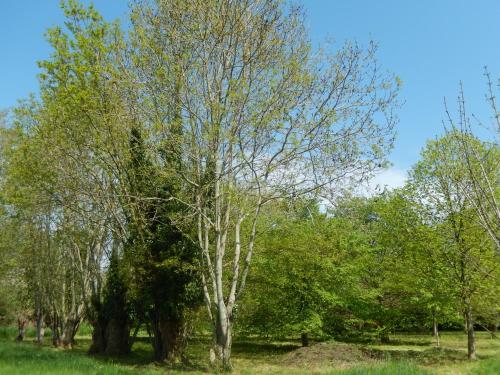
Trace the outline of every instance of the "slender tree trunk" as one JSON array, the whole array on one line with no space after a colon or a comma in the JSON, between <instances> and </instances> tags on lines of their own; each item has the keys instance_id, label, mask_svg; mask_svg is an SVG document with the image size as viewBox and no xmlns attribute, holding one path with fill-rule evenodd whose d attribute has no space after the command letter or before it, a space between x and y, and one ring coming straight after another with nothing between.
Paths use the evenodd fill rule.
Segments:
<instances>
[{"instance_id":1,"label":"slender tree trunk","mask_svg":"<svg viewBox=\"0 0 500 375\"><path fill-rule=\"evenodd\" d=\"M381 343L385 344L390 343L389 330L388 328L384 327L379 331L379 336Z\"/></svg>"},{"instance_id":2,"label":"slender tree trunk","mask_svg":"<svg viewBox=\"0 0 500 375\"><path fill-rule=\"evenodd\" d=\"M45 328L44 325L43 316L40 311L36 316L36 323L35 321L36 327L36 333L35 342L39 343L40 345L43 341Z\"/></svg>"},{"instance_id":3,"label":"slender tree trunk","mask_svg":"<svg viewBox=\"0 0 500 375\"><path fill-rule=\"evenodd\" d=\"M436 341L436 347L440 348L440 340L438 328L438 324L435 314L433 317L433 335Z\"/></svg>"},{"instance_id":4,"label":"slender tree trunk","mask_svg":"<svg viewBox=\"0 0 500 375\"><path fill-rule=\"evenodd\" d=\"M43 342L44 330L43 314L41 293L39 289L38 288L35 292L35 325L36 331L35 338L35 342L40 344Z\"/></svg>"},{"instance_id":5,"label":"slender tree trunk","mask_svg":"<svg viewBox=\"0 0 500 375\"><path fill-rule=\"evenodd\" d=\"M151 329L152 327L152 344L154 352L154 359L159 362L162 362L166 360L166 345L167 347L166 338L162 335L163 329L162 331L161 324L159 314L155 313L155 317L152 320Z\"/></svg>"},{"instance_id":6,"label":"slender tree trunk","mask_svg":"<svg viewBox=\"0 0 500 375\"><path fill-rule=\"evenodd\" d=\"M58 347L61 346L61 331L60 324L59 320L60 320L56 313L54 313L51 318L50 327L51 327L52 343L54 347Z\"/></svg>"},{"instance_id":7,"label":"slender tree trunk","mask_svg":"<svg viewBox=\"0 0 500 375\"><path fill-rule=\"evenodd\" d=\"M308 347L309 345L309 336L307 332L303 332L301 335L301 342L303 347Z\"/></svg>"},{"instance_id":8,"label":"slender tree trunk","mask_svg":"<svg viewBox=\"0 0 500 375\"><path fill-rule=\"evenodd\" d=\"M17 322L18 328L18 336L16 337L16 341L23 341L25 337L25 330L27 323L27 319L23 317L19 318L18 318Z\"/></svg>"},{"instance_id":9,"label":"slender tree trunk","mask_svg":"<svg viewBox=\"0 0 500 375\"><path fill-rule=\"evenodd\" d=\"M475 336L473 319L472 314L472 307L470 303L467 303L466 308L466 325L467 329L468 347L468 359L470 360L474 360L476 359L476 355Z\"/></svg>"},{"instance_id":10,"label":"slender tree trunk","mask_svg":"<svg viewBox=\"0 0 500 375\"><path fill-rule=\"evenodd\" d=\"M491 325L490 334L492 339L496 339L497 338L498 328L498 319L499 315L498 312L495 316L494 320L493 318L493 322Z\"/></svg>"}]
</instances>

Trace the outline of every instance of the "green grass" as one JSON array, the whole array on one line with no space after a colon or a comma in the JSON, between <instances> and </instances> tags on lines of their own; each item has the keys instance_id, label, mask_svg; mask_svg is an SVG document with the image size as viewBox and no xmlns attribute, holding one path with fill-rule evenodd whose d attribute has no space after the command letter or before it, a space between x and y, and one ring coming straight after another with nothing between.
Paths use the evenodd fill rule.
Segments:
<instances>
[{"instance_id":1,"label":"green grass","mask_svg":"<svg viewBox=\"0 0 500 375\"><path fill-rule=\"evenodd\" d=\"M396 335L389 345L326 342L315 344L308 348L300 348L297 341L269 342L254 338L236 340L233 349L234 374L249 375L262 374L289 375L315 374L330 375L474 375L500 374L500 340L493 340L483 333L478 333L478 361L470 362L466 360L466 339L464 334L457 332L442 334L442 349L435 349L430 336L424 335ZM191 340L188 350L189 365L160 365L151 361L152 352L147 339L143 336L134 346L133 351L129 356L113 358L91 357L86 354L90 341L90 336L79 336L74 350L64 350L52 348L47 341L42 347L34 344L32 338L28 338L22 343L18 343L13 340L17 331L0 327L0 374L13 375L29 374L38 375L98 375L143 375L178 374L194 375L208 373L207 358L208 337L196 337Z\"/></svg>"},{"instance_id":2,"label":"green grass","mask_svg":"<svg viewBox=\"0 0 500 375\"><path fill-rule=\"evenodd\" d=\"M54 349L47 347L39 347L32 343L17 343L9 341L0 341L0 374L19 375L44 375L48 374L59 375L113 375L152 374L152 372L128 368L112 363L101 362L93 358L87 356L80 351L65 351Z\"/></svg>"},{"instance_id":3,"label":"green grass","mask_svg":"<svg viewBox=\"0 0 500 375\"><path fill-rule=\"evenodd\" d=\"M370 367L362 366L339 372L338 374L347 375L412 375L421 375L432 374L428 371L420 368L413 364L402 362L393 362L387 364Z\"/></svg>"},{"instance_id":4,"label":"green grass","mask_svg":"<svg viewBox=\"0 0 500 375\"><path fill-rule=\"evenodd\" d=\"M18 331L16 327L0 327L0 339L13 339L18 335ZM26 337L30 338L34 338L35 336L35 328L33 327L28 327L25 331L25 333ZM45 337L50 337L51 333L50 329L46 327L45 332Z\"/></svg>"}]
</instances>

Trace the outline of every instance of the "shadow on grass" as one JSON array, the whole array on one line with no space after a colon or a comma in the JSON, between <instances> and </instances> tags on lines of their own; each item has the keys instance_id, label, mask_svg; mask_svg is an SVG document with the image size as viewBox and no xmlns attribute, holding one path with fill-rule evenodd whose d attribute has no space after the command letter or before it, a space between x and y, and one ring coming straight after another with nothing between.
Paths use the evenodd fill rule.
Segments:
<instances>
[{"instance_id":1,"label":"shadow on grass","mask_svg":"<svg viewBox=\"0 0 500 375\"><path fill-rule=\"evenodd\" d=\"M233 344L232 349L232 354L240 358L249 359L261 359L266 358L270 356L277 356L285 354L300 348L300 346L295 344L287 343L281 343L265 342L256 340L248 339L239 340Z\"/></svg>"},{"instance_id":2,"label":"shadow on grass","mask_svg":"<svg viewBox=\"0 0 500 375\"><path fill-rule=\"evenodd\" d=\"M184 361L180 363L159 362L154 360L153 356L153 352L149 338L143 337L141 338L137 338L133 345L132 350L129 354L118 356L90 355L87 354L87 349L90 345L91 341L89 339L87 344L81 346L85 347L84 354L102 363L113 363L128 367L142 367L151 366L168 370L174 370L178 372L192 372L196 371L205 372L209 369L200 359L197 353L189 353L189 349Z\"/></svg>"},{"instance_id":3,"label":"shadow on grass","mask_svg":"<svg viewBox=\"0 0 500 375\"><path fill-rule=\"evenodd\" d=\"M432 346L433 344L432 340L420 340L422 339L416 340L409 340L393 339L389 341L388 345L399 346Z\"/></svg>"},{"instance_id":4,"label":"shadow on grass","mask_svg":"<svg viewBox=\"0 0 500 375\"><path fill-rule=\"evenodd\" d=\"M335 361L345 363L372 363L372 360L386 362L409 362L421 365L443 365L466 362L468 358L464 349L422 347L432 345L432 341L427 338L396 337L388 346L380 345L373 347L362 344L344 344L338 341L313 343L307 348L301 348L298 340L267 341L256 337L236 337L233 346L234 359L240 359L253 364L266 364L292 366L308 363L316 364L321 363L331 364ZM114 374L146 373L150 370L173 371L180 373L196 373L209 371L208 364L208 352L211 342L210 336L199 335L191 338L188 345L186 362L176 364L158 363L153 360L153 353L149 338L141 337L137 339L130 354L122 356L109 357L105 356L89 356L87 352L91 342L89 337L78 337L73 350L61 350L52 348L49 341L40 347L29 340L19 344L11 340L0 340L0 370L3 364L14 366L21 364L32 364L34 368L38 366L77 366L84 369L82 373L89 369L88 374L94 374L96 362L101 365L118 365L123 367ZM484 365L488 369L492 366L498 366L498 361L493 361L496 353L489 355L479 355L479 359L486 359L491 362Z\"/></svg>"},{"instance_id":5,"label":"shadow on grass","mask_svg":"<svg viewBox=\"0 0 500 375\"><path fill-rule=\"evenodd\" d=\"M467 356L465 352L461 350L449 349L431 348L424 350L393 350L395 349L388 350L377 348L364 348L363 351L369 357L375 359L389 361L409 361L424 365L431 365L462 362L467 360Z\"/></svg>"},{"instance_id":6,"label":"shadow on grass","mask_svg":"<svg viewBox=\"0 0 500 375\"><path fill-rule=\"evenodd\" d=\"M65 364L71 367L75 363L79 369L89 368L89 371L94 370L96 363L104 365L122 365L125 372L139 369L149 370L152 368L161 368L167 370L174 370L177 372L207 372L207 366L198 361L196 357L188 357L186 362L182 363L161 363L154 361L152 348L147 338L134 343L131 353L121 356L88 355L88 349L91 343L91 339L87 338L78 338L74 346L71 350L54 348L48 341L41 345L28 340L21 342L17 342L13 340L0 340L0 368L2 368L1 364L12 365L20 363L26 366L31 365L41 367L48 367L60 364ZM117 372L118 375L123 372Z\"/></svg>"},{"instance_id":7,"label":"shadow on grass","mask_svg":"<svg viewBox=\"0 0 500 375\"><path fill-rule=\"evenodd\" d=\"M432 337L418 334L416 334L414 338L407 338L403 336L399 335L390 337L390 341L386 343L382 343L380 339L376 333L370 332L353 332L348 335L344 335L340 334L334 336L336 341L347 343L358 344L362 344L366 345L375 344L397 346L432 346L434 342Z\"/></svg>"}]
</instances>

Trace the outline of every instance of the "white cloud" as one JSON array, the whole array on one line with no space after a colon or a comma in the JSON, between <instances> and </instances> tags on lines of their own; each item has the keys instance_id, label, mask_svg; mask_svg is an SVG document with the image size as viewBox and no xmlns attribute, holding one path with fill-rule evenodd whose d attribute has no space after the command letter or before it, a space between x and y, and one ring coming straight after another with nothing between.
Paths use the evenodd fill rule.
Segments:
<instances>
[{"instance_id":1,"label":"white cloud","mask_svg":"<svg viewBox=\"0 0 500 375\"><path fill-rule=\"evenodd\" d=\"M366 195L374 195L378 191L380 191L386 188L390 190L401 187L404 185L407 179L407 171L405 170L394 167L391 167L378 173L364 186L360 190L361 194Z\"/></svg>"},{"instance_id":2,"label":"white cloud","mask_svg":"<svg viewBox=\"0 0 500 375\"><path fill-rule=\"evenodd\" d=\"M405 183L407 179L407 171L393 167L385 170L378 174L372 179L371 184L377 184L381 186L386 186L391 189L402 187Z\"/></svg>"}]
</instances>

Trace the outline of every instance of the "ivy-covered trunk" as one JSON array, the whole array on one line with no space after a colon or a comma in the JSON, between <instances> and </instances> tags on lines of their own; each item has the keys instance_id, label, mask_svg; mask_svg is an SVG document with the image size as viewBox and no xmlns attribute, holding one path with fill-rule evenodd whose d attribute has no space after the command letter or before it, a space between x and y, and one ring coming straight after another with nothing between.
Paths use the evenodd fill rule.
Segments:
<instances>
[{"instance_id":1,"label":"ivy-covered trunk","mask_svg":"<svg viewBox=\"0 0 500 375\"><path fill-rule=\"evenodd\" d=\"M93 327L92 342L89 352L91 354L101 354L113 356L129 354L131 348L129 340L130 334L130 322L129 313L127 305L127 286L119 268L117 253L113 253L111 257L108 273L107 283L105 287L104 294L101 301L99 296L94 296L92 304L94 318L91 323Z\"/></svg>"},{"instance_id":2,"label":"ivy-covered trunk","mask_svg":"<svg viewBox=\"0 0 500 375\"><path fill-rule=\"evenodd\" d=\"M104 354L106 349L106 341L105 334L106 328L105 330L106 323L101 315L97 317L91 321L92 329L93 327L92 336L92 341L91 345L89 349L89 354Z\"/></svg>"},{"instance_id":3,"label":"ivy-covered trunk","mask_svg":"<svg viewBox=\"0 0 500 375\"><path fill-rule=\"evenodd\" d=\"M130 335L130 328L128 322L122 319L113 318L107 323L105 338L106 336L106 348L104 353L111 356L128 354L130 351L129 339Z\"/></svg>"},{"instance_id":4,"label":"ivy-covered trunk","mask_svg":"<svg viewBox=\"0 0 500 375\"><path fill-rule=\"evenodd\" d=\"M184 349L186 345L186 336L185 323L182 317L171 316L164 311L156 310L153 314L152 324L153 334L153 338L152 343L154 351L154 360L161 362L166 361L175 363L180 361L183 359Z\"/></svg>"},{"instance_id":5,"label":"ivy-covered trunk","mask_svg":"<svg viewBox=\"0 0 500 375\"><path fill-rule=\"evenodd\" d=\"M89 354L99 354L111 356L116 356L129 354L131 349L130 342L130 328L128 322L116 319L107 320L102 318L92 322L93 329L92 338L92 343L89 349Z\"/></svg>"}]
</instances>

